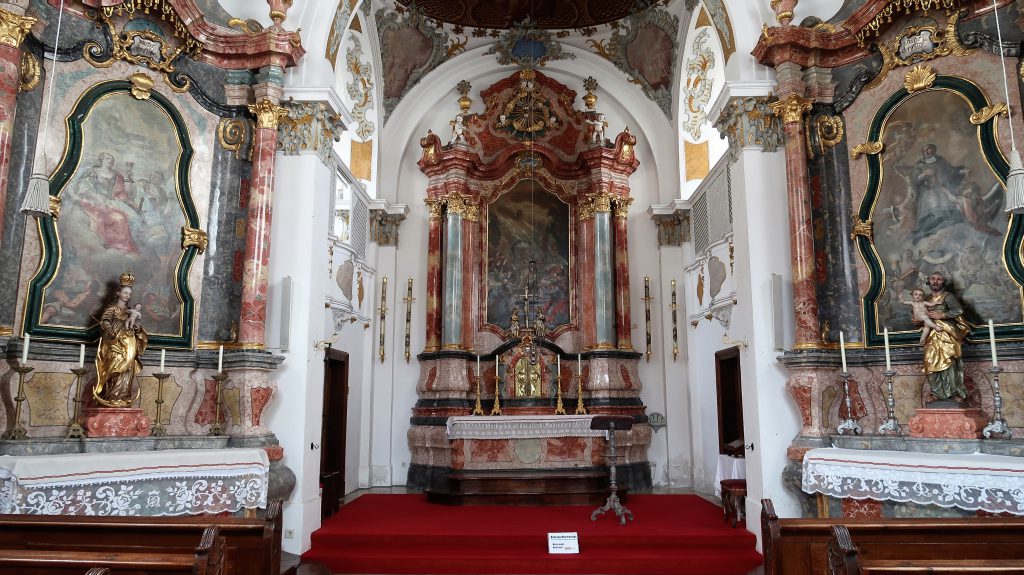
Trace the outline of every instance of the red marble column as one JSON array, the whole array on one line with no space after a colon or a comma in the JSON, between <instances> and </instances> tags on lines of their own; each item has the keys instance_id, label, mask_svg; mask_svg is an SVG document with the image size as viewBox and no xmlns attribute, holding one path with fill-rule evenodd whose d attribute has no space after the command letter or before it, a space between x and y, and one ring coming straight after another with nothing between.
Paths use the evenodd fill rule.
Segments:
<instances>
[{"instance_id":1,"label":"red marble column","mask_svg":"<svg viewBox=\"0 0 1024 575\"><path fill-rule=\"evenodd\" d=\"M630 302L627 221L629 207L634 198L622 197L616 197L613 201L614 269L615 273L616 327L617 337L617 348L621 350L633 350L631 339L631 325Z\"/></svg>"},{"instance_id":2,"label":"red marble column","mask_svg":"<svg viewBox=\"0 0 1024 575\"><path fill-rule=\"evenodd\" d=\"M463 220L462 228L463 232L463 300L461 333L463 350L474 350L480 307L480 256L482 248L480 244L480 232L479 211L477 205L468 205Z\"/></svg>"},{"instance_id":3,"label":"red marble column","mask_svg":"<svg viewBox=\"0 0 1024 575\"><path fill-rule=\"evenodd\" d=\"M593 206L592 199L583 199L579 207L580 217L578 224L577 261L579 281L577 285L577 291L579 303L579 324L581 332L581 345L583 349L593 348L596 344L596 305L593 286L595 281L594 254L594 229Z\"/></svg>"},{"instance_id":4,"label":"red marble column","mask_svg":"<svg viewBox=\"0 0 1024 575\"><path fill-rule=\"evenodd\" d=\"M441 326L441 312L440 307L442 283L441 278L442 238L442 226L441 213L443 205L439 199L428 198L426 202L429 208L428 255L428 264L426 280L426 335L424 352L435 352L440 350Z\"/></svg>"},{"instance_id":5,"label":"red marble column","mask_svg":"<svg viewBox=\"0 0 1024 575\"><path fill-rule=\"evenodd\" d=\"M37 19L20 16L0 8L0 239L3 235L8 190L11 144L17 104L16 100L21 81L20 68L22 54L20 44Z\"/></svg>"},{"instance_id":6,"label":"red marble column","mask_svg":"<svg viewBox=\"0 0 1024 575\"><path fill-rule=\"evenodd\" d=\"M791 244L792 275L795 322L795 350L820 347L819 309L814 277L815 269L812 217L807 160L805 149L805 130L803 117L811 108L811 101L796 94L790 95L771 105L775 114L782 118L784 127Z\"/></svg>"},{"instance_id":7,"label":"red marble column","mask_svg":"<svg viewBox=\"0 0 1024 575\"><path fill-rule=\"evenodd\" d=\"M246 241L243 264L243 281L239 341L245 345L263 346L265 342L266 298L268 281L275 153L278 123L287 111L268 99L264 99L249 107L250 112L257 116L257 127L253 136L252 171L246 233Z\"/></svg>"}]
</instances>

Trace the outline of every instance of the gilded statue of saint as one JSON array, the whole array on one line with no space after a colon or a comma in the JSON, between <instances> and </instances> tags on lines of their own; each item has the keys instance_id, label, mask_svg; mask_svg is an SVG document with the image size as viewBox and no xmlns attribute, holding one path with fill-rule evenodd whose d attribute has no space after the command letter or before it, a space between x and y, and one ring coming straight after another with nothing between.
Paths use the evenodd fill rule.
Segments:
<instances>
[{"instance_id":1,"label":"gilded statue of saint","mask_svg":"<svg viewBox=\"0 0 1024 575\"><path fill-rule=\"evenodd\" d=\"M129 307L134 279L132 273L125 273L120 275L120 286L116 292L114 301L105 308L100 319L101 335L96 356L97 379L93 391L94 398L102 405L108 407L128 407L137 399L131 395L134 378L143 368L139 358L146 348L148 337L141 325L140 306Z\"/></svg>"},{"instance_id":2,"label":"gilded statue of saint","mask_svg":"<svg viewBox=\"0 0 1024 575\"><path fill-rule=\"evenodd\" d=\"M936 324L936 329L931 329L923 341L924 353L924 371L932 394L939 400L964 400L967 396L961 361L963 341L969 331L969 326L963 318L963 308L959 300L953 294L946 290L947 281L942 273L936 272L929 276L928 283L931 293L927 300L929 305L927 315ZM914 317L915 324L921 325L925 323Z\"/></svg>"}]
</instances>

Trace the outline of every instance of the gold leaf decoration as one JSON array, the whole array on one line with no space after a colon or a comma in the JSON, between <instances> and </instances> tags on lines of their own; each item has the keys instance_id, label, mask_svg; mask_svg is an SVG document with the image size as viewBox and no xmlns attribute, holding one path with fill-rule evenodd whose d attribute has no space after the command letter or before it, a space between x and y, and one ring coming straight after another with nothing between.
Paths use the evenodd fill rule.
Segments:
<instances>
[{"instance_id":1,"label":"gold leaf decoration","mask_svg":"<svg viewBox=\"0 0 1024 575\"><path fill-rule=\"evenodd\" d=\"M883 151L884 145L882 142L866 142L854 146L850 153L851 159L857 159L862 155L877 155Z\"/></svg>"},{"instance_id":2,"label":"gold leaf decoration","mask_svg":"<svg viewBox=\"0 0 1024 575\"><path fill-rule=\"evenodd\" d=\"M970 116L970 122L974 125L980 125L987 122L997 115L1008 116L1008 106L1004 103L998 103L988 106L975 113Z\"/></svg>"},{"instance_id":3,"label":"gold leaf decoration","mask_svg":"<svg viewBox=\"0 0 1024 575\"><path fill-rule=\"evenodd\" d=\"M906 74L904 85L908 92L913 93L931 88L937 77L931 66L923 65L916 65Z\"/></svg>"}]
</instances>

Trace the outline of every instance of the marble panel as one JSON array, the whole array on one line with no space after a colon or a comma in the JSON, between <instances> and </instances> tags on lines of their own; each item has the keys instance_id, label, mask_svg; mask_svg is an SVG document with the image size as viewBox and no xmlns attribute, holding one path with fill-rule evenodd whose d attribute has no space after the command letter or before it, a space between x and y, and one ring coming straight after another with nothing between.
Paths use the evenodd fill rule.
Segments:
<instances>
[{"instance_id":1,"label":"marble panel","mask_svg":"<svg viewBox=\"0 0 1024 575\"><path fill-rule=\"evenodd\" d=\"M483 462L487 463L508 462L514 461L512 446L512 441L505 439L497 440L473 440L469 441L469 455L468 460L472 462Z\"/></svg>"},{"instance_id":2,"label":"marble panel","mask_svg":"<svg viewBox=\"0 0 1024 575\"><path fill-rule=\"evenodd\" d=\"M552 462L586 462L587 448L588 439L579 437L562 437L560 438L550 438L546 440L546 460Z\"/></svg>"},{"instance_id":3,"label":"marble panel","mask_svg":"<svg viewBox=\"0 0 1024 575\"><path fill-rule=\"evenodd\" d=\"M30 374L26 377L25 392L27 400L23 411L27 408L29 416L28 423L29 427L52 426L63 426L67 424L72 414L69 408L71 389L74 379L72 374L65 372L42 372Z\"/></svg>"}]
</instances>

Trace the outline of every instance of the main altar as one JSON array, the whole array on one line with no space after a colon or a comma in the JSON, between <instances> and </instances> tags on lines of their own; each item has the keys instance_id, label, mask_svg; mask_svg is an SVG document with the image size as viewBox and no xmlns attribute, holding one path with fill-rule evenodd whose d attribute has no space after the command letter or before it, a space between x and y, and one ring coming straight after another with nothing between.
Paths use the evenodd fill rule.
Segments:
<instances>
[{"instance_id":1,"label":"main altar","mask_svg":"<svg viewBox=\"0 0 1024 575\"><path fill-rule=\"evenodd\" d=\"M459 108L447 143L432 132L421 139L420 170L429 177L425 200L429 208L426 345L421 355L417 395L408 436L412 456L407 485L428 490L447 490L450 478L468 471L516 476L606 473L606 433L589 429L590 416L601 414L633 417L633 427L616 435L620 455L616 468L626 487L650 486L651 477L647 454L651 438L636 365L643 356L632 347L628 247L629 177L638 167L634 137L627 128L612 139L605 138L605 117L596 110L598 84L591 77L585 81L584 110L575 109L576 92L530 67L525 67L481 91L486 110L471 114L470 84L459 83Z\"/></svg>"}]
</instances>

